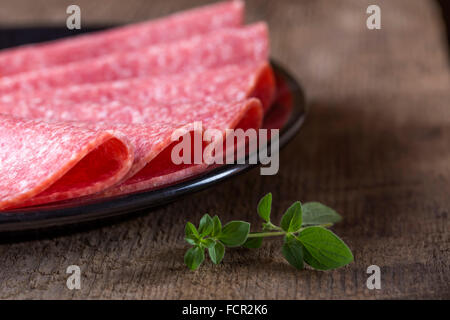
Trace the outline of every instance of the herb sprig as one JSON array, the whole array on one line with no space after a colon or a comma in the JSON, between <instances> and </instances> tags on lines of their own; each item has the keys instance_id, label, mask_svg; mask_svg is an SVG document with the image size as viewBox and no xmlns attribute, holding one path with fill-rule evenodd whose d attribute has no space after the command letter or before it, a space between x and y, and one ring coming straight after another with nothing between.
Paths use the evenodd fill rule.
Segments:
<instances>
[{"instance_id":1,"label":"herb sprig","mask_svg":"<svg viewBox=\"0 0 450 320\"><path fill-rule=\"evenodd\" d=\"M268 193L260 200L257 209L259 215L264 221L262 225L262 231L250 233L250 223L243 221L231 221L223 226L218 216L212 217L206 213L201 219L197 229L190 221L185 226L185 240L193 247L188 250L184 257L185 264L192 270L196 270L205 259L205 250L207 249L211 261L215 264L219 264L223 259L226 247L243 247L253 249L261 247L264 238L278 236L283 237L282 253L287 262L299 270L304 268L304 262L315 269L324 270L334 269L345 266L353 261L353 254L346 244L336 235L327 228L340 221L341 217L336 211L318 202L311 202L302 204L298 201L294 202L283 215L279 226L275 225L271 220L272 193Z\"/></svg>"}]
</instances>

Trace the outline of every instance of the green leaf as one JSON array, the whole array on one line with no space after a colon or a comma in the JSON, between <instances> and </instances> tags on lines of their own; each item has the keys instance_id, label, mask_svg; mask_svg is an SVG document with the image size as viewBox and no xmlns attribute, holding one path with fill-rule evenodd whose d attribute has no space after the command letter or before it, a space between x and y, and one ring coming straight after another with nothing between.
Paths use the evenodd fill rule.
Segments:
<instances>
[{"instance_id":1,"label":"green leaf","mask_svg":"<svg viewBox=\"0 0 450 320\"><path fill-rule=\"evenodd\" d=\"M329 269L326 265L322 264L316 259L315 259L305 248L303 252L304 256L304 261L309 265L315 269L318 270L327 270Z\"/></svg>"},{"instance_id":2,"label":"green leaf","mask_svg":"<svg viewBox=\"0 0 450 320\"><path fill-rule=\"evenodd\" d=\"M222 227L221 222L218 216L217 215L212 219L213 221L213 230L211 234L212 237L215 237L221 233Z\"/></svg>"},{"instance_id":3,"label":"green leaf","mask_svg":"<svg viewBox=\"0 0 450 320\"><path fill-rule=\"evenodd\" d=\"M299 201L297 201L289 207L283 216L281 220L281 227L284 231L289 232L295 232L299 230L301 228L302 224L302 207Z\"/></svg>"},{"instance_id":4,"label":"green leaf","mask_svg":"<svg viewBox=\"0 0 450 320\"><path fill-rule=\"evenodd\" d=\"M254 238L248 238L246 242L243 245L243 247L247 248L252 249L260 248L262 244L263 240L263 238L261 237L258 237Z\"/></svg>"},{"instance_id":5,"label":"green leaf","mask_svg":"<svg viewBox=\"0 0 450 320\"><path fill-rule=\"evenodd\" d=\"M311 227L308 227L301 231L298 237L305 249L304 259L313 268L321 270L327 270L341 267L346 265L353 261L353 254L346 244L337 236L329 230L322 227L315 226Z\"/></svg>"},{"instance_id":6,"label":"green leaf","mask_svg":"<svg viewBox=\"0 0 450 320\"><path fill-rule=\"evenodd\" d=\"M221 242L217 241L216 243L215 241L215 245L208 249L209 255L211 259L214 264L219 264L222 260L224 256L225 251L225 247Z\"/></svg>"},{"instance_id":7,"label":"green leaf","mask_svg":"<svg viewBox=\"0 0 450 320\"><path fill-rule=\"evenodd\" d=\"M199 232L201 237L203 237L209 235L213 230L213 221L211 217L207 214L205 214L200 220L198 232Z\"/></svg>"},{"instance_id":8,"label":"green leaf","mask_svg":"<svg viewBox=\"0 0 450 320\"><path fill-rule=\"evenodd\" d=\"M272 199L272 195L271 193L267 193L259 202L257 208L258 213L261 218L267 222L271 221L270 220L270 218Z\"/></svg>"},{"instance_id":9,"label":"green leaf","mask_svg":"<svg viewBox=\"0 0 450 320\"><path fill-rule=\"evenodd\" d=\"M187 222L186 226L185 227L185 234L187 238L198 239L200 238L200 236L196 228L191 222Z\"/></svg>"},{"instance_id":10,"label":"green leaf","mask_svg":"<svg viewBox=\"0 0 450 320\"><path fill-rule=\"evenodd\" d=\"M303 248L302 244L299 240L292 236L286 236L285 241L282 247L282 251L283 255L288 262L297 269L301 270L302 269L304 268L303 255Z\"/></svg>"},{"instance_id":11,"label":"green leaf","mask_svg":"<svg viewBox=\"0 0 450 320\"><path fill-rule=\"evenodd\" d=\"M204 254L204 250L199 247L193 247L187 251L184 257L184 261L187 266L192 270L196 270L199 266L204 260L205 258Z\"/></svg>"},{"instance_id":12,"label":"green leaf","mask_svg":"<svg viewBox=\"0 0 450 320\"><path fill-rule=\"evenodd\" d=\"M231 221L224 226L218 238L222 243L229 247L234 247L242 245L246 241L250 228L250 224L246 222L242 221Z\"/></svg>"},{"instance_id":13,"label":"green leaf","mask_svg":"<svg viewBox=\"0 0 450 320\"><path fill-rule=\"evenodd\" d=\"M209 239L204 239L201 241L203 246L207 248L210 248L214 246L216 242L215 240L208 238Z\"/></svg>"},{"instance_id":14,"label":"green leaf","mask_svg":"<svg viewBox=\"0 0 450 320\"><path fill-rule=\"evenodd\" d=\"M185 240L186 242L192 245L196 245L198 244L198 240L188 237L186 237Z\"/></svg>"},{"instance_id":15,"label":"green leaf","mask_svg":"<svg viewBox=\"0 0 450 320\"><path fill-rule=\"evenodd\" d=\"M327 223L333 224L340 221L342 219L340 215L334 210L329 207L322 204L318 202L310 202L302 204L303 218L303 226L312 225L329 224Z\"/></svg>"}]
</instances>

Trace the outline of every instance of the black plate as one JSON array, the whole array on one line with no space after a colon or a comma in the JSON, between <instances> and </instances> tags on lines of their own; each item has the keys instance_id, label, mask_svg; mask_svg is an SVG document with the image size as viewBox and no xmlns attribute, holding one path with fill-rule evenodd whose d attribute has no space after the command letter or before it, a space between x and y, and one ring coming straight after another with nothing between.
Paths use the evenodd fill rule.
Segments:
<instances>
[{"instance_id":1,"label":"black plate","mask_svg":"<svg viewBox=\"0 0 450 320\"><path fill-rule=\"evenodd\" d=\"M77 224L111 218L164 205L181 197L207 188L224 180L238 175L256 166L251 164L234 165L225 165L211 170L203 174L178 183L155 190L142 192L128 195L93 201L73 200L51 205L23 209L0 213L0 233L11 233ZM304 121L306 111L303 90L296 80L283 68L272 61L277 80L277 98L274 106L266 116L264 122L264 128L280 128L280 149L286 145L296 134ZM0 30L0 49L26 43L54 39L74 33L64 29L41 28L43 29L20 29Z\"/></svg>"}]
</instances>

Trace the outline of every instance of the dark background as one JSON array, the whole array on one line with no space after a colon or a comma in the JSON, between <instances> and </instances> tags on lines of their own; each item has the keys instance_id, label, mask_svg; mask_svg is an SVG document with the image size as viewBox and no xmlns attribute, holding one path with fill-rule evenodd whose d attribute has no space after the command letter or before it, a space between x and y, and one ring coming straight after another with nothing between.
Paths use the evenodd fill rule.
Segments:
<instances>
[{"instance_id":1,"label":"dark background","mask_svg":"<svg viewBox=\"0 0 450 320\"><path fill-rule=\"evenodd\" d=\"M447 34L448 41L450 44L450 1L446 0L437 0L442 10L442 14L444 18L445 24L446 22Z\"/></svg>"}]
</instances>

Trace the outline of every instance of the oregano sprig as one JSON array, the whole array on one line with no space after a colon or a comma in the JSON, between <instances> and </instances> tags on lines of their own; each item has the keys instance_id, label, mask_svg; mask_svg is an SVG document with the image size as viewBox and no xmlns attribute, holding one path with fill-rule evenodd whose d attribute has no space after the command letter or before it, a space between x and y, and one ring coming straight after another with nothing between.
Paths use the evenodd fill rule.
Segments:
<instances>
[{"instance_id":1,"label":"oregano sprig","mask_svg":"<svg viewBox=\"0 0 450 320\"><path fill-rule=\"evenodd\" d=\"M303 269L305 263L318 270L327 270L342 267L353 261L353 254L346 244L336 235L327 228L340 221L341 217L336 211L318 202L310 202L302 205L299 201L294 202L283 215L279 226L275 225L271 220L272 193L268 193L260 200L257 207L258 214L264 221L262 225L262 231L250 233L250 223L242 221L232 221L223 226L218 216L212 217L206 213L201 219L197 229L190 221L185 226L185 240L193 247L188 250L184 257L185 264L192 270L197 269L205 259L205 250L208 250L209 257L214 264L220 263L224 256L226 247L244 247L252 249L261 247L264 238L282 236L283 240L281 251L287 262L297 269Z\"/></svg>"}]
</instances>

